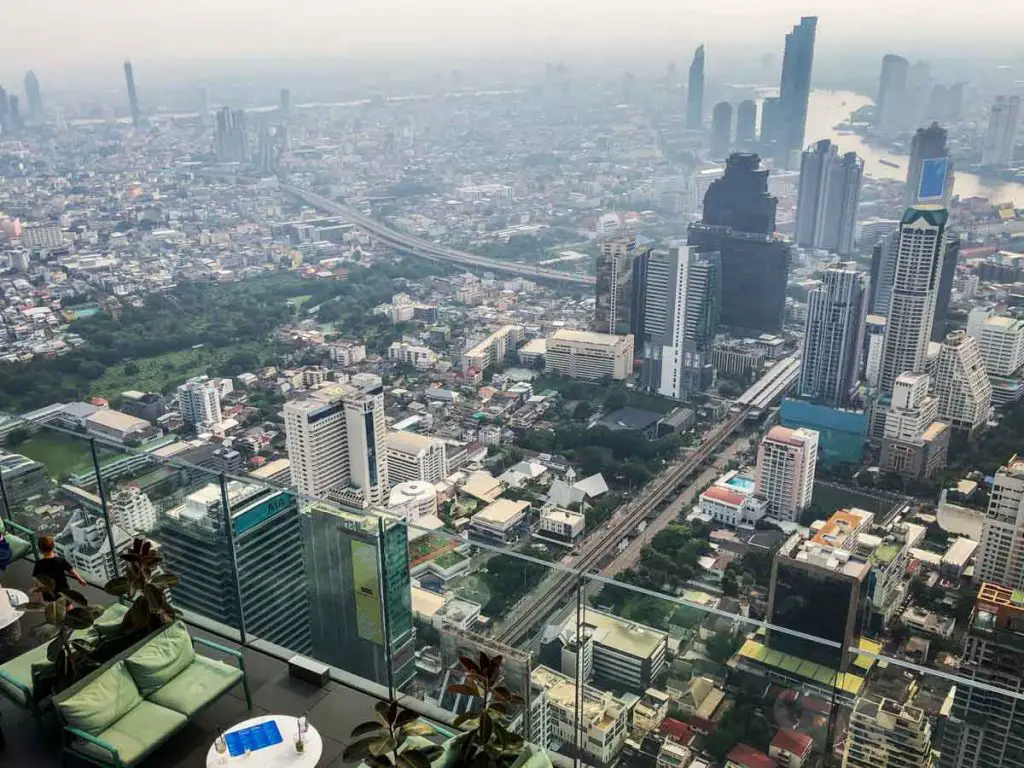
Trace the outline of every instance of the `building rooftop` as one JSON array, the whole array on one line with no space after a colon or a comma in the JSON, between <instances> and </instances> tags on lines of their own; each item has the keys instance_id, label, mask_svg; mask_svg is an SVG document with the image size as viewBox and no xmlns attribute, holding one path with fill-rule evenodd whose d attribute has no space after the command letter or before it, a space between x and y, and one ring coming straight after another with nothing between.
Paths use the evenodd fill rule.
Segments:
<instances>
[{"instance_id":1,"label":"building rooftop","mask_svg":"<svg viewBox=\"0 0 1024 768\"><path fill-rule=\"evenodd\" d=\"M873 515L865 510L854 508L837 510L812 537L811 541L817 544L840 548L849 548L852 544L852 538L862 529L869 525L873 519Z\"/></svg>"},{"instance_id":2,"label":"building rooftop","mask_svg":"<svg viewBox=\"0 0 1024 768\"><path fill-rule=\"evenodd\" d=\"M606 646L614 648L639 658L651 657L667 639L667 634L653 628L593 609L586 609L584 623L594 628L593 635L594 641Z\"/></svg>"},{"instance_id":3,"label":"building rooftop","mask_svg":"<svg viewBox=\"0 0 1024 768\"><path fill-rule=\"evenodd\" d=\"M506 524L518 516L524 513L530 506L529 502L500 498L481 510L473 517L474 521L483 522L500 525Z\"/></svg>"},{"instance_id":4,"label":"building rooftop","mask_svg":"<svg viewBox=\"0 0 1024 768\"><path fill-rule=\"evenodd\" d=\"M143 429L149 427L149 423L144 420L115 410L101 409L90 415L86 418L87 423L127 432Z\"/></svg>"},{"instance_id":5,"label":"building rooftop","mask_svg":"<svg viewBox=\"0 0 1024 768\"><path fill-rule=\"evenodd\" d=\"M765 436L765 440L789 445L797 447L804 447L812 435L810 431L802 428L795 429L782 426L773 426Z\"/></svg>"},{"instance_id":6,"label":"building rooftop","mask_svg":"<svg viewBox=\"0 0 1024 768\"><path fill-rule=\"evenodd\" d=\"M251 477L259 479L268 479L273 477L279 473L290 470L290 459L281 458L269 462L249 473Z\"/></svg>"},{"instance_id":7,"label":"building rooftop","mask_svg":"<svg viewBox=\"0 0 1024 768\"><path fill-rule=\"evenodd\" d=\"M387 449L411 455L419 455L439 443L435 438L412 432L402 431L389 433L387 437Z\"/></svg>"},{"instance_id":8,"label":"building rooftop","mask_svg":"<svg viewBox=\"0 0 1024 768\"><path fill-rule=\"evenodd\" d=\"M748 496L720 485L713 485L700 495L734 507L742 505Z\"/></svg>"},{"instance_id":9,"label":"building rooftop","mask_svg":"<svg viewBox=\"0 0 1024 768\"><path fill-rule=\"evenodd\" d=\"M591 344L605 346L611 346L622 342L628 337L617 335L577 330L561 329L551 334L548 340Z\"/></svg>"}]
</instances>

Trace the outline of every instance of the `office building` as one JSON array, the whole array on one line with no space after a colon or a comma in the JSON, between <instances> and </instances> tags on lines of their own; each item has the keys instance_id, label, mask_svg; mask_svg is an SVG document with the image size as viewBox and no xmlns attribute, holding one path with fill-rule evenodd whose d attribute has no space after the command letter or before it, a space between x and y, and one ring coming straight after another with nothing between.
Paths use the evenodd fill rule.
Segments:
<instances>
[{"instance_id":1,"label":"office building","mask_svg":"<svg viewBox=\"0 0 1024 768\"><path fill-rule=\"evenodd\" d=\"M848 537L850 527L858 524L858 516L841 516L834 531L826 523L825 534L806 540L797 532L784 542L774 557L770 585L768 614L772 625L836 643L840 648L773 629L767 636L767 647L792 657L826 667L830 673L846 671L851 658L849 650L857 647L855 639L859 634L864 621L864 607L862 600L871 571L870 562L849 549L835 544L830 539Z\"/></svg>"},{"instance_id":2,"label":"office building","mask_svg":"<svg viewBox=\"0 0 1024 768\"><path fill-rule=\"evenodd\" d=\"M888 409L880 415L884 420L884 430L881 445L880 467L884 471L893 472L919 480L934 476L946 463L950 435L949 425L938 420L939 406L938 399L929 393L931 378L928 374L907 372L896 377Z\"/></svg>"},{"instance_id":3,"label":"office building","mask_svg":"<svg viewBox=\"0 0 1024 768\"><path fill-rule=\"evenodd\" d=\"M389 432L387 439L388 478L391 485L413 481L422 481L432 484L442 481L448 474L445 443L436 438L411 432Z\"/></svg>"},{"instance_id":4,"label":"office building","mask_svg":"<svg viewBox=\"0 0 1024 768\"><path fill-rule=\"evenodd\" d=\"M699 253L689 246L675 246L647 252L637 259L634 283L637 293L637 331L640 347L635 352L641 356L640 386L647 391L678 399L686 399L710 386L714 376L711 360L714 339L717 329L722 276L720 262L715 252Z\"/></svg>"},{"instance_id":5,"label":"office building","mask_svg":"<svg viewBox=\"0 0 1024 768\"><path fill-rule=\"evenodd\" d=\"M853 262L831 265L822 273L821 286L809 291L801 368L797 389L799 397L821 404L839 408L847 406L859 378L867 296L866 276L857 270Z\"/></svg>"},{"instance_id":6,"label":"office building","mask_svg":"<svg viewBox=\"0 0 1024 768\"><path fill-rule=\"evenodd\" d=\"M216 115L215 149L218 159L224 162L232 162L243 163L249 161L249 142L245 111L240 109L234 110L224 106Z\"/></svg>"},{"instance_id":7,"label":"office building","mask_svg":"<svg viewBox=\"0 0 1024 768\"><path fill-rule=\"evenodd\" d=\"M1003 316L992 316L986 318L980 325L978 336L981 355L986 371L990 376L1009 377L1016 373L1024 364L1024 320Z\"/></svg>"},{"instance_id":8,"label":"office building","mask_svg":"<svg viewBox=\"0 0 1024 768\"><path fill-rule=\"evenodd\" d=\"M750 152L754 149L756 140L757 104L754 100L744 100L739 103L736 113L736 126L735 145L738 151Z\"/></svg>"},{"instance_id":9,"label":"office building","mask_svg":"<svg viewBox=\"0 0 1024 768\"><path fill-rule=\"evenodd\" d=\"M798 521L801 514L811 503L818 449L818 432L806 429L792 429L775 425L763 438L758 449L755 488L755 494L767 500L770 515L784 521Z\"/></svg>"},{"instance_id":10,"label":"office building","mask_svg":"<svg viewBox=\"0 0 1024 768\"><path fill-rule=\"evenodd\" d=\"M41 123L44 117L41 91L38 79L34 71L29 70L25 77L25 90L28 103L28 110L29 118L32 123Z\"/></svg>"},{"instance_id":11,"label":"office building","mask_svg":"<svg viewBox=\"0 0 1024 768\"><path fill-rule=\"evenodd\" d=\"M232 481L223 488L213 482L188 495L183 503L162 513L155 536L170 571L181 576L181 583L173 589L174 606L239 630L243 625L248 636L305 654L311 653L310 615L303 543L300 526L298 500L293 493ZM223 504L225 496L229 507L226 514Z\"/></svg>"},{"instance_id":12,"label":"office building","mask_svg":"<svg viewBox=\"0 0 1024 768\"><path fill-rule=\"evenodd\" d=\"M895 136L904 128L907 121L905 112L906 104L907 79L909 71L909 62L903 57L887 53L883 58L876 102L875 123L877 129L882 135Z\"/></svg>"},{"instance_id":13,"label":"office building","mask_svg":"<svg viewBox=\"0 0 1024 768\"><path fill-rule=\"evenodd\" d=\"M760 141L761 151L766 158L773 158L780 144L782 128L781 100L777 97L766 97L762 104L762 111Z\"/></svg>"},{"instance_id":14,"label":"office building","mask_svg":"<svg viewBox=\"0 0 1024 768\"><path fill-rule=\"evenodd\" d=\"M911 152L905 186L905 205L912 206L922 203L936 204L948 208L952 195L954 180L954 164L947 147L947 131L934 122L930 126L917 129L911 145Z\"/></svg>"},{"instance_id":15,"label":"office building","mask_svg":"<svg viewBox=\"0 0 1024 768\"><path fill-rule=\"evenodd\" d=\"M633 284L633 264L638 253L649 249L642 246L638 247L634 237L624 237L606 240L602 244L596 267L596 300L593 330L599 333L618 334L634 333L634 329L632 320L634 295Z\"/></svg>"},{"instance_id":16,"label":"office building","mask_svg":"<svg viewBox=\"0 0 1024 768\"><path fill-rule=\"evenodd\" d=\"M991 582L1010 589L1024 588L1024 569L1020 566L1024 559L1024 461L1015 455L996 472L983 525L976 563L975 580L979 582Z\"/></svg>"},{"instance_id":17,"label":"office building","mask_svg":"<svg viewBox=\"0 0 1024 768\"><path fill-rule=\"evenodd\" d=\"M938 418L949 422L953 428L966 432L968 436L974 436L985 426L991 405L992 387L985 369L979 345L975 339L967 335L965 331L959 330L950 333L942 343L935 376L935 392L938 403Z\"/></svg>"},{"instance_id":18,"label":"office building","mask_svg":"<svg viewBox=\"0 0 1024 768\"><path fill-rule=\"evenodd\" d=\"M0 135L7 135L11 132L9 104L9 96L4 88L0 86Z\"/></svg>"},{"instance_id":19,"label":"office building","mask_svg":"<svg viewBox=\"0 0 1024 768\"><path fill-rule=\"evenodd\" d=\"M405 365L409 365L419 370L430 370L437 362L437 354L427 347L409 344L405 342L395 341L390 346L388 350L388 358Z\"/></svg>"},{"instance_id":20,"label":"office building","mask_svg":"<svg viewBox=\"0 0 1024 768\"><path fill-rule=\"evenodd\" d=\"M303 496L319 498L330 497L358 507L382 504L388 485L388 477L383 390L380 384L365 391L353 386L333 384L323 386L298 399L287 402L283 408L287 444L293 482Z\"/></svg>"},{"instance_id":21,"label":"office building","mask_svg":"<svg viewBox=\"0 0 1024 768\"><path fill-rule=\"evenodd\" d=\"M923 708L913 705L912 695L903 702L881 696L870 695L857 699L852 710L846 737L842 768L932 768L934 762L931 719Z\"/></svg>"},{"instance_id":22,"label":"office building","mask_svg":"<svg viewBox=\"0 0 1024 768\"><path fill-rule=\"evenodd\" d=\"M282 120L286 120L290 117L291 111L291 91L288 89L281 89L279 95L278 113Z\"/></svg>"},{"instance_id":23,"label":"office building","mask_svg":"<svg viewBox=\"0 0 1024 768\"><path fill-rule=\"evenodd\" d=\"M699 45L696 49L689 68L688 81L686 120L686 128L690 130L700 130L703 126L703 107L705 76L705 53L703 45Z\"/></svg>"},{"instance_id":24,"label":"office building","mask_svg":"<svg viewBox=\"0 0 1024 768\"><path fill-rule=\"evenodd\" d=\"M873 247L870 271L870 288L868 308L869 313L886 318L889 312L897 258L899 250L899 230L898 225L895 229L880 238Z\"/></svg>"},{"instance_id":25,"label":"office building","mask_svg":"<svg viewBox=\"0 0 1024 768\"><path fill-rule=\"evenodd\" d=\"M126 60L123 65L125 77L127 93L132 121L133 126L137 128L141 125L141 114L136 87L132 63Z\"/></svg>"},{"instance_id":26,"label":"office building","mask_svg":"<svg viewBox=\"0 0 1024 768\"><path fill-rule=\"evenodd\" d=\"M997 96L991 109L988 129L982 150L982 165L1004 167L1011 165L1014 159L1014 147L1020 120L1020 96Z\"/></svg>"},{"instance_id":27,"label":"office building","mask_svg":"<svg viewBox=\"0 0 1024 768\"><path fill-rule=\"evenodd\" d=\"M802 154L796 220L795 241L803 247L827 250L842 256L848 255L854 251L856 223L864 163L855 153L849 152L840 156L837 147L826 139L818 142Z\"/></svg>"},{"instance_id":28,"label":"office building","mask_svg":"<svg viewBox=\"0 0 1024 768\"><path fill-rule=\"evenodd\" d=\"M961 239L956 233L950 232L947 235L945 251L943 257L936 294L931 336L930 341L940 344L949 330L948 313L959 257L961 245Z\"/></svg>"},{"instance_id":29,"label":"office building","mask_svg":"<svg viewBox=\"0 0 1024 768\"><path fill-rule=\"evenodd\" d=\"M721 325L757 334L780 332L783 323L791 249L787 242L774 234L777 199L768 193L768 170L760 168L760 159L756 154L734 153L728 158L724 175L711 183L705 196L702 222L688 227L688 244L703 253L718 252L721 263L721 309L719 319Z\"/></svg>"},{"instance_id":30,"label":"office building","mask_svg":"<svg viewBox=\"0 0 1024 768\"><path fill-rule=\"evenodd\" d=\"M490 368L502 363L514 353L519 344L523 339L523 326L511 325L505 325L492 333L482 341L474 345L462 354L461 366L464 373L472 369L478 370L482 373Z\"/></svg>"},{"instance_id":31,"label":"office building","mask_svg":"<svg viewBox=\"0 0 1024 768\"><path fill-rule=\"evenodd\" d=\"M8 100L9 110L8 120L12 135L20 133L24 126L20 108L20 100L18 96L11 94Z\"/></svg>"},{"instance_id":32,"label":"office building","mask_svg":"<svg viewBox=\"0 0 1024 768\"><path fill-rule=\"evenodd\" d=\"M554 373L571 378L596 381L609 380L624 380L633 373L633 336L560 329L551 334L546 340L545 359L545 373Z\"/></svg>"},{"instance_id":33,"label":"office building","mask_svg":"<svg viewBox=\"0 0 1024 768\"><path fill-rule=\"evenodd\" d=\"M954 688L952 706L942 732L940 768L1015 768L1021 764L1021 756L1024 752L1024 711L1019 696L1024 684L1024 597L1020 591L995 584L983 583L977 596L957 669L957 676L962 680ZM998 693L999 689L1007 690L1007 694ZM986 687L976 687L972 682Z\"/></svg>"},{"instance_id":34,"label":"office building","mask_svg":"<svg viewBox=\"0 0 1024 768\"><path fill-rule=\"evenodd\" d=\"M786 37L780 84L778 113L780 120L779 145L775 153L776 162L789 169L792 154L802 149L804 145L807 114L810 90L817 17L802 17L800 21Z\"/></svg>"},{"instance_id":35,"label":"office building","mask_svg":"<svg viewBox=\"0 0 1024 768\"><path fill-rule=\"evenodd\" d=\"M177 389L180 412L185 423L199 430L204 427L208 427L218 423L222 420L222 413L220 403L220 394L215 383L206 376L199 376L191 379Z\"/></svg>"},{"instance_id":36,"label":"office building","mask_svg":"<svg viewBox=\"0 0 1024 768\"><path fill-rule=\"evenodd\" d=\"M313 658L382 685L389 685L389 665L395 686L404 685L414 674L414 639L407 527L372 515L359 515L317 501L303 510L300 518L309 585Z\"/></svg>"},{"instance_id":37,"label":"office building","mask_svg":"<svg viewBox=\"0 0 1024 768\"><path fill-rule=\"evenodd\" d=\"M66 241L63 229L59 223L39 223L22 227L21 238L22 247L33 249L54 249L62 247Z\"/></svg>"},{"instance_id":38,"label":"office building","mask_svg":"<svg viewBox=\"0 0 1024 768\"><path fill-rule=\"evenodd\" d=\"M897 377L906 372L923 372L934 319L935 305L946 248L948 213L944 208L932 205L921 205L907 209L901 220L891 292L890 305L887 315L886 334L879 380L879 388L883 394L889 394Z\"/></svg>"},{"instance_id":39,"label":"office building","mask_svg":"<svg viewBox=\"0 0 1024 768\"><path fill-rule=\"evenodd\" d=\"M0 498L0 507L4 501L13 506L47 493L52 487L47 471L47 467L42 463L17 453L9 453L0 448L0 475L5 495ZM9 515L13 513L9 510L2 510Z\"/></svg>"},{"instance_id":40,"label":"office building","mask_svg":"<svg viewBox=\"0 0 1024 768\"><path fill-rule=\"evenodd\" d=\"M724 160L728 156L731 144L732 118L732 107L730 103L722 101L716 104L713 109L712 114L710 145L710 156L714 159Z\"/></svg>"}]
</instances>

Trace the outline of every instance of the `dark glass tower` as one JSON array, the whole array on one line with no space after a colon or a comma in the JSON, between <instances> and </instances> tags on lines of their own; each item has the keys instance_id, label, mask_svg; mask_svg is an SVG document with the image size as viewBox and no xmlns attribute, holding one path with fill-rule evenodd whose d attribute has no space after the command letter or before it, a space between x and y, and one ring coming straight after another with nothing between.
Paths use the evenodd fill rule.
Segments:
<instances>
[{"instance_id":1,"label":"dark glass tower","mask_svg":"<svg viewBox=\"0 0 1024 768\"><path fill-rule=\"evenodd\" d=\"M711 184L705 196L702 223L710 225L729 227L738 231L748 233L770 234L775 231L777 199L768 192L768 170L760 168L760 158L755 153L734 153L728 157L724 175Z\"/></svg>"},{"instance_id":2,"label":"dark glass tower","mask_svg":"<svg viewBox=\"0 0 1024 768\"><path fill-rule=\"evenodd\" d=\"M704 45L699 45L696 50L689 69L688 82L686 125L687 129L694 130L700 129L703 124L702 119L704 92L704 72L705 60Z\"/></svg>"},{"instance_id":3,"label":"dark glass tower","mask_svg":"<svg viewBox=\"0 0 1024 768\"><path fill-rule=\"evenodd\" d=\"M787 167L792 152L801 150L804 145L816 30L817 17L802 17L800 22L786 37L780 87L781 132L776 160Z\"/></svg>"},{"instance_id":4,"label":"dark glass tower","mask_svg":"<svg viewBox=\"0 0 1024 768\"><path fill-rule=\"evenodd\" d=\"M127 91L133 126L138 127L141 121L141 117L134 78L132 62L126 61L124 64L124 69Z\"/></svg>"},{"instance_id":5,"label":"dark glass tower","mask_svg":"<svg viewBox=\"0 0 1024 768\"><path fill-rule=\"evenodd\" d=\"M952 194L954 179L954 164L947 147L947 131L936 122L932 122L930 126L918 129L912 141L911 151L905 188L905 198L907 206L912 206L922 203L936 204L948 207Z\"/></svg>"},{"instance_id":6,"label":"dark glass tower","mask_svg":"<svg viewBox=\"0 0 1024 768\"><path fill-rule=\"evenodd\" d=\"M736 114L736 126L735 145L739 151L751 151L754 147L756 136L757 104L752 100L743 100L738 106Z\"/></svg>"},{"instance_id":7,"label":"dark glass tower","mask_svg":"<svg viewBox=\"0 0 1024 768\"><path fill-rule=\"evenodd\" d=\"M722 101L716 104L712 113L712 120L710 150L711 157L715 159L725 159L729 152L731 141L732 115L732 107L730 103Z\"/></svg>"}]
</instances>

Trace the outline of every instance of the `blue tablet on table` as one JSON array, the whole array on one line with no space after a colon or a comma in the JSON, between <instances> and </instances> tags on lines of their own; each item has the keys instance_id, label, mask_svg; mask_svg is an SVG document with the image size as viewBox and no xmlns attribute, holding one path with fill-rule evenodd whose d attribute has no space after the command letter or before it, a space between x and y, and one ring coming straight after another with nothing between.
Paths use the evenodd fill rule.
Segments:
<instances>
[{"instance_id":1,"label":"blue tablet on table","mask_svg":"<svg viewBox=\"0 0 1024 768\"><path fill-rule=\"evenodd\" d=\"M272 720L267 722L226 733L224 737L230 756L235 757L245 754L246 749L252 752L283 742L283 738L276 722Z\"/></svg>"}]
</instances>

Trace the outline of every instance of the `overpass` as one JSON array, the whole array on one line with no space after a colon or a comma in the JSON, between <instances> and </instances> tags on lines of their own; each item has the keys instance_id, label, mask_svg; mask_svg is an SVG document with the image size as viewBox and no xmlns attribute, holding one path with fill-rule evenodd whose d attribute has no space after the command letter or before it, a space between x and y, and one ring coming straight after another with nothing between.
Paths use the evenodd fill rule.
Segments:
<instances>
[{"instance_id":1,"label":"overpass","mask_svg":"<svg viewBox=\"0 0 1024 768\"><path fill-rule=\"evenodd\" d=\"M418 237L397 231L358 211L301 187L281 182L280 188L316 208L345 219L371 234L379 241L399 251L421 257L515 276L537 281L592 288L597 280L593 276L568 273L553 269L485 257L445 247Z\"/></svg>"},{"instance_id":2,"label":"overpass","mask_svg":"<svg viewBox=\"0 0 1024 768\"><path fill-rule=\"evenodd\" d=\"M754 412L762 411L778 398L795 383L799 375L801 358L795 354L778 361L747 390L738 398L734 407L749 408Z\"/></svg>"}]
</instances>

